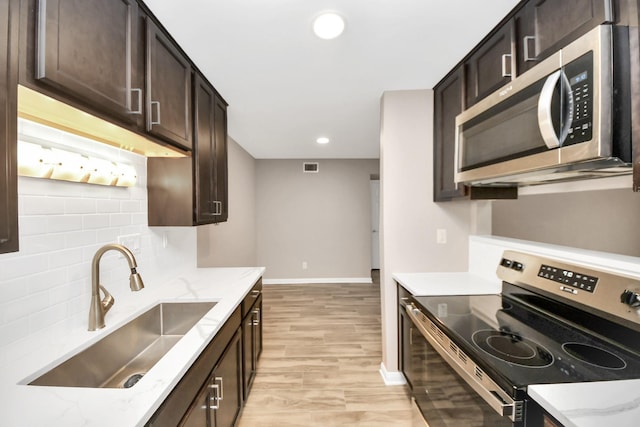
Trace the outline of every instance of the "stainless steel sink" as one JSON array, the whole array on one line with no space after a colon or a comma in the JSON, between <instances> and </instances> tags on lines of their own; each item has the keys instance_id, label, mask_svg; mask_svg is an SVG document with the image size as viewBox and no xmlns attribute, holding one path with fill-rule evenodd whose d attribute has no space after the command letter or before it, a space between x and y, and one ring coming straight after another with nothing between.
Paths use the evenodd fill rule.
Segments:
<instances>
[{"instance_id":1,"label":"stainless steel sink","mask_svg":"<svg viewBox=\"0 0 640 427\"><path fill-rule=\"evenodd\" d=\"M212 302L172 302L158 304L108 335L96 343L57 366L31 382L30 385L104 388L127 388L132 386L166 354L216 303Z\"/></svg>"}]
</instances>

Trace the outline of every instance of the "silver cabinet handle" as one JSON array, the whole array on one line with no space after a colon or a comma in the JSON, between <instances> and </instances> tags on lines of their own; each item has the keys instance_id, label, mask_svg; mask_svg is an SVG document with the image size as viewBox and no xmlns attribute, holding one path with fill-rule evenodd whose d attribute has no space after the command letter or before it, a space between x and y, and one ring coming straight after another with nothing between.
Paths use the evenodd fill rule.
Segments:
<instances>
[{"instance_id":1,"label":"silver cabinet handle","mask_svg":"<svg viewBox=\"0 0 640 427\"><path fill-rule=\"evenodd\" d=\"M219 392L220 390L218 384L215 383L216 379L214 378L209 386L209 387L212 391L213 395L209 398L210 402L209 407L210 410L215 410L219 409L218 401L222 399L220 399Z\"/></svg>"},{"instance_id":2,"label":"silver cabinet handle","mask_svg":"<svg viewBox=\"0 0 640 427\"><path fill-rule=\"evenodd\" d=\"M214 209L214 213L212 214L218 216L222 215L222 202L218 201L213 201Z\"/></svg>"},{"instance_id":3,"label":"silver cabinet handle","mask_svg":"<svg viewBox=\"0 0 640 427\"><path fill-rule=\"evenodd\" d=\"M137 93L137 106L138 106L137 110L133 110L131 109L130 113L133 114L142 114L142 89L138 88L134 88L130 90L132 91L130 92Z\"/></svg>"},{"instance_id":4,"label":"silver cabinet handle","mask_svg":"<svg viewBox=\"0 0 640 427\"><path fill-rule=\"evenodd\" d=\"M224 393L223 378L221 377L216 377L215 376L214 381L219 381L220 385L219 392L220 390L218 401L222 401L223 399Z\"/></svg>"},{"instance_id":5,"label":"silver cabinet handle","mask_svg":"<svg viewBox=\"0 0 640 427\"><path fill-rule=\"evenodd\" d=\"M540 95L538 103L538 125L542 136L546 146L550 149L556 148L562 145L567 136L573 120L573 96L571 90L570 82L562 70L558 70L550 75L545 82ZM552 111L551 105L555 88L562 78L561 83L569 104L568 113L565 118L559 135L556 134L553 124Z\"/></svg>"},{"instance_id":6,"label":"silver cabinet handle","mask_svg":"<svg viewBox=\"0 0 640 427\"><path fill-rule=\"evenodd\" d=\"M508 58L510 63L512 55L510 54L503 54L502 57L502 77L512 77L512 74L511 65L509 65L509 72L507 72L507 58Z\"/></svg>"},{"instance_id":7,"label":"silver cabinet handle","mask_svg":"<svg viewBox=\"0 0 640 427\"><path fill-rule=\"evenodd\" d=\"M253 322L253 326L259 326L260 324L260 309L258 308L252 311L254 312L251 312L255 315L255 319Z\"/></svg>"},{"instance_id":8,"label":"silver cabinet handle","mask_svg":"<svg viewBox=\"0 0 640 427\"><path fill-rule=\"evenodd\" d=\"M535 36L525 36L523 39L523 43L524 61L527 62L535 61L537 60L536 56L530 56L529 45L530 41L535 41ZM535 51L535 44L534 46L534 53Z\"/></svg>"},{"instance_id":9,"label":"silver cabinet handle","mask_svg":"<svg viewBox=\"0 0 640 427\"><path fill-rule=\"evenodd\" d=\"M261 291L259 290L252 290L251 293L253 297L256 297L260 295Z\"/></svg>"},{"instance_id":10,"label":"silver cabinet handle","mask_svg":"<svg viewBox=\"0 0 640 427\"><path fill-rule=\"evenodd\" d=\"M160 112L161 114L160 107L160 102L158 101L151 101L151 125L160 125L161 123L161 117ZM153 108L154 104L156 107L156 113L157 121L153 121Z\"/></svg>"}]
</instances>

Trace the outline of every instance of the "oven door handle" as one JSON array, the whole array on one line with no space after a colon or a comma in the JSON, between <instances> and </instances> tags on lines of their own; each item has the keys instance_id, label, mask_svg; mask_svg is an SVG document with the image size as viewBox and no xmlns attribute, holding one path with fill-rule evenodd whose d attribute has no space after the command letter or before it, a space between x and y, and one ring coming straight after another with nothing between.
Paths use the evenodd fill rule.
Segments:
<instances>
[{"instance_id":1,"label":"oven door handle","mask_svg":"<svg viewBox=\"0 0 640 427\"><path fill-rule=\"evenodd\" d=\"M425 316L415 306L409 305L405 305L405 309L414 324L425 338L456 373L471 387L476 391L485 402L501 416L506 417L515 422L521 420L521 413L520 409L522 402L515 401L496 384L483 374L484 379L480 382L475 374L479 368L474 367L470 372L456 360L434 336L428 331L423 322L417 315Z\"/></svg>"}]
</instances>

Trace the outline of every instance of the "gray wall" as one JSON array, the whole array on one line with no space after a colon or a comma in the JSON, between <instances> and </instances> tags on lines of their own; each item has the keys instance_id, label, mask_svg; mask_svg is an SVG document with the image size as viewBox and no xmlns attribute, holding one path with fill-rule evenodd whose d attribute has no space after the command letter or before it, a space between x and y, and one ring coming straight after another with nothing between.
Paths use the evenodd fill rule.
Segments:
<instances>
[{"instance_id":1,"label":"gray wall","mask_svg":"<svg viewBox=\"0 0 640 427\"><path fill-rule=\"evenodd\" d=\"M640 229L637 225L640 215L640 194L634 193L629 189L618 189L567 193L521 196L518 200L493 202L492 215L492 234L500 236L602 251L633 256L640 256Z\"/></svg>"},{"instance_id":2,"label":"gray wall","mask_svg":"<svg viewBox=\"0 0 640 427\"><path fill-rule=\"evenodd\" d=\"M262 160L257 160L256 177L257 264L267 267L265 279L287 279L293 281L300 279L361 279L370 277L371 261L371 220L370 177L379 173L379 160L312 160L319 162L319 173L303 173L303 160ZM307 269L303 269L302 262L307 262Z\"/></svg>"},{"instance_id":3,"label":"gray wall","mask_svg":"<svg viewBox=\"0 0 640 427\"><path fill-rule=\"evenodd\" d=\"M256 211L255 176L256 160L230 137L228 141L229 199L229 217L227 222L216 225L201 226L197 227L198 255L198 267L225 267L256 266L255 238L256 234L255 219Z\"/></svg>"}]
</instances>

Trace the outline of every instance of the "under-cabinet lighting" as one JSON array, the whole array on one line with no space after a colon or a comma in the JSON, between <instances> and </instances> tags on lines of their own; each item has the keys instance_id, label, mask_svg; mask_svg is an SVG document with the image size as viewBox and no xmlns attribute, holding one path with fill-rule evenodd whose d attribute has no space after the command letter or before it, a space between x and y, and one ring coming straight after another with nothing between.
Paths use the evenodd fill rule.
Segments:
<instances>
[{"instance_id":1,"label":"under-cabinet lighting","mask_svg":"<svg viewBox=\"0 0 640 427\"><path fill-rule=\"evenodd\" d=\"M137 173L133 166L96 157L91 157L78 153L58 148L44 147L38 144L22 141L18 141L18 174L22 176L87 183L112 186L129 187L136 185Z\"/></svg>"},{"instance_id":2,"label":"under-cabinet lighting","mask_svg":"<svg viewBox=\"0 0 640 427\"><path fill-rule=\"evenodd\" d=\"M330 139L326 137L320 137L315 141L319 144L328 144L330 141Z\"/></svg>"}]
</instances>

